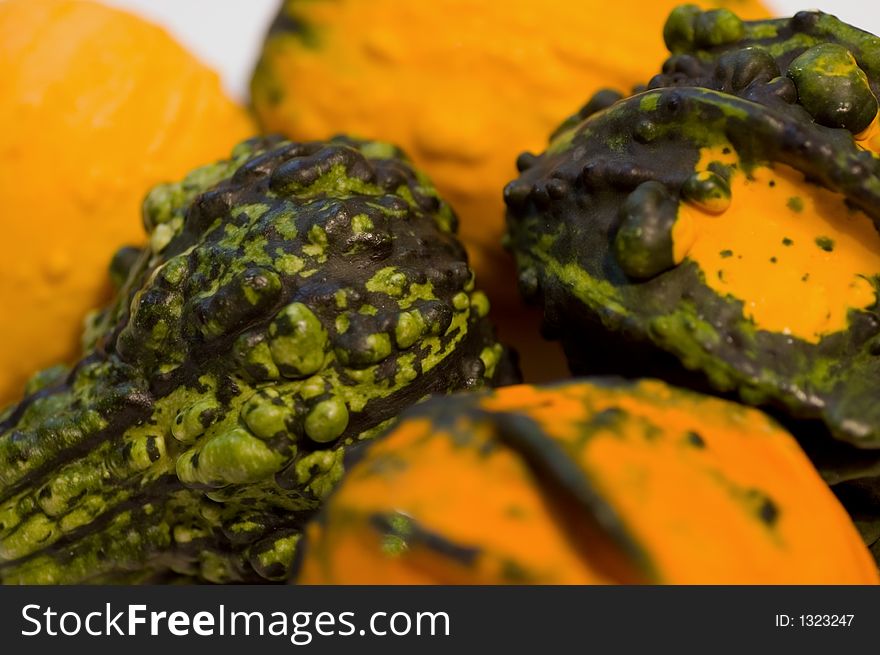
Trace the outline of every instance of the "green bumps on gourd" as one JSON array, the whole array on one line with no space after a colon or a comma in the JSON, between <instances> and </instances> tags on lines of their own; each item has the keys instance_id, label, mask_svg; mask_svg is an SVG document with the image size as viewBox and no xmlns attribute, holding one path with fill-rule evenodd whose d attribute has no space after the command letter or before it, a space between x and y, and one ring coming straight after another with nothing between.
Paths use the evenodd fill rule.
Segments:
<instances>
[{"instance_id":1,"label":"green bumps on gourd","mask_svg":"<svg viewBox=\"0 0 880 655\"><path fill-rule=\"evenodd\" d=\"M718 46L738 41L744 34L744 22L728 9L702 11L698 5L686 4L678 7L672 11L663 29L664 42L672 54L690 49L695 46L704 47Z\"/></svg>"},{"instance_id":2,"label":"green bumps on gourd","mask_svg":"<svg viewBox=\"0 0 880 655\"><path fill-rule=\"evenodd\" d=\"M844 128L854 133L859 133L868 127L877 114L878 102L871 89L865 72L860 68L852 53L844 46L833 43L825 43L810 48L791 62L787 74L796 84L799 101L820 124L830 127Z\"/></svg>"},{"instance_id":3,"label":"green bumps on gourd","mask_svg":"<svg viewBox=\"0 0 880 655\"><path fill-rule=\"evenodd\" d=\"M316 372L323 366L328 342L327 332L309 308L301 303L292 303L283 309L270 326L269 333L271 354L282 375L293 378L306 377Z\"/></svg>"},{"instance_id":4,"label":"green bumps on gourd","mask_svg":"<svg viewBox=\"0 0 880 655\"><path fill-rule=\"evenodd\" d=\"M654 181L647 181L638 187L627 199L621 208L621 223L614 238L614 252L623 270L629 275L635 278L651 278L675 265L673 249L672 228L677 217L678 205L677 199L669 193L663 185Z\"/></svg>"},{"instance_id":5,"label":"green bumps on gourd","mask_svg":"<svg viewBox=\"0 0 880 655\"><path fill-rule=\"evenodd\" d=\"M406 407L429 395L517 380L486 316L485 296L476 290L464 251L452 232L456 217L395 147L340 138L325 142L294 143L268 137L239 144L229 159L194 171L180 182L155 187L144 202L144 223L150 235L148 248L115 257L112 273L119 291L113 303L93 318L86 333L87 353L74 367L36 375L23 401L0 414L0 582L9 583L137 582L182 577L211 582L282 580L294 557L301 527L342 475L344 452L383 429Z\"/></svg>"}]
</instances>

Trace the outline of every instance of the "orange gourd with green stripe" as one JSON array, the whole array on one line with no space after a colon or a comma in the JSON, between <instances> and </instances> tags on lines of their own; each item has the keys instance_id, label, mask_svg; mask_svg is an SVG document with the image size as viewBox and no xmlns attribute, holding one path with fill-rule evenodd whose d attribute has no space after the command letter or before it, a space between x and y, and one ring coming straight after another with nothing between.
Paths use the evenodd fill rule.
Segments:
<instances>
[{"instance_id":1,"label":"orange gourd with green stripe","mask_svg":"<svg viewBox=\"0 0 880 655\"><path fill-rule=\"evenodd\" d=\"M845 511L819 477L793 438L759 411L648 381L636 383L597 379L550 387L513 386L487 394L438 399L411 409L393 431L369 447L328 502L322 516L307 528L307 545L297 581L306 584L691 583L877 583L877 568Z\"/></svg>"}]
</instances>

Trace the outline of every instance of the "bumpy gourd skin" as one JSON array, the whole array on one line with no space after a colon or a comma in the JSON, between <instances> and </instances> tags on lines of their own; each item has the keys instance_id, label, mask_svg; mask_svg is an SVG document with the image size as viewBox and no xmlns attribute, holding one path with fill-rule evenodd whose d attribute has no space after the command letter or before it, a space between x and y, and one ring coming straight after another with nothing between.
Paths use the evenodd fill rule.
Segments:
<instances>
[{"instance_id":1,"label":"bumpy gourd skin","mask_svg":"<svg viewBox=\"0 0 880 655\"><path fill-rule=\"evenodd\" d=\"M880 447L880 361L876 356L880 328L875 301L848 309L843 328L804 338L784 330L774 331L747 317L742 299L716 291L676 234L686 207L720 213L739 200L730 190L731 180L747 179L759 170L794 169L803 189L814 188L805 178L839 194L840 200L880 225L880 160L849 129L865 130L876 113L876 97L880 89L880 40L819 12L803 12L790 19L743 23L727 11L701 13L692 6L673 12L664 32L673 55L644 91L617 102L620 94L602 93L559 129L542 157L523 155L519 162L523 174L506 188L510 245L518 260L520 289L527 297L543 303L549 331L563 340L575 371L617 370L661 374L692 386L708 385L721 392L737 391L746 402L773 405L796 417L821 419L836 438L866 448ZM816 50L829 44L850 52L847 76L826 75L815 63ZM879 270L858 280L873 300ZM810 246L818 253L832 246L819 240ZM812 116L802 103L809 97L818 116ZM608 349L607 343L626 345L625 349ZM717 150L719 161L705 162Z\"/></svg>"},{"instance_id":2,"label":"bumpy gourd skin","mask_svg":"<svg viewBox=\"0 0 880 655\"><path fill-rule=\"evenodd\" d=\"M878 583L877 568L843 508L824 484L793 438L760 411L722 400L684 392L652 379L631 383L615 379L590 379L543 387L520 385L483 393L440 398L408 410L391 432L367 445L315 520L306 529L305 555L295 579L305 584L454 584L735 583Z\"/></svg>"},{"instance_id":3,"label":"bumpy gourd skin","mask_svg":"<svg viewBox=\"0 0 880 655\"><path fill-rule=\"evenodd\" d=\"M150 245L139 257L129 249L113 260L114 279L123 283L115 303L96 318L85 336L87 354L70 372L57 368L35 377L24 401L0 415L0 580L6 583L120 582L178 575L216 582L281 579L293 557L301 525L342 474L343 450L383 428L405 407L432 393L474 388L516 377L486 318L488 303L475 286L463 249L454 236L455 216L422 175L414 171L398 150L386 144L338 138L328 142L299 143L259 138L238 145L230 160L196 170L181 182L155 187L143 204Z\"/></svg>"}]
</instances>

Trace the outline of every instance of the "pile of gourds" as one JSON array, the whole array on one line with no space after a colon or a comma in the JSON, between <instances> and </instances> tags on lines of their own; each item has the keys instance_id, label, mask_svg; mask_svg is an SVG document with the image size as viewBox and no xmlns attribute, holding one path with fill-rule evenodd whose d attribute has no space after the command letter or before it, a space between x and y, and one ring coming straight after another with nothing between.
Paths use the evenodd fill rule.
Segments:
<instances>
[{"instance_id":1,"label":"pile of gourds","mask_svg":"<svg viewBox=\"0 0 880 655\"><path fill-rule=\"evenodd\" d=\"M36 374L0 414L0 583L284 581L309 584L537 584L877 583L880 549L880 219L880 39L818 11L772 20L756 2L731 10L634 2L583 3L351 0L330 3L286 1L271 28L251 83L254 117L265 135L239 143L226 158L152 189L143 203L143 236L112 259L113 293L72 293L63 313L109 298L87 321L79 347L51 355L68 361ZM47 0L40 10L58 21L75 14L71 0ZM236 143L248 122L233 107L227 133ZM14 218L50 211L17 197ZM6 10L27 13L21 0L10 0ZM0 377L0 395L20 381ZM669 57L652 72L663 42ZM10 175L26 170L11 156ZM23 100L7 113L26 115Z\"/></svg>"}]
</instances>

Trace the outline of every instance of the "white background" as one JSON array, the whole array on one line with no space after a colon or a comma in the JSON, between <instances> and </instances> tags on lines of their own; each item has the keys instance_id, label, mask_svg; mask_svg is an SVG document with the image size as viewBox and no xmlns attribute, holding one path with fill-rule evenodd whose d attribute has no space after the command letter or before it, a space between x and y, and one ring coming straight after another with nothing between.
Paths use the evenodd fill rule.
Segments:
<instances>
[{"instance_id":1,"label":"white background","mask_svg":"<svg viewBox=\"0 0 880 655\"><path fill-rule=\"evenodd\" d=\"M203 60L220 73L228 90L239 100L246 100L249 77L265 32L279 5L281 0L101 0L107 4L128 8L165 26ZM787 16L803 9L819 9L835 15L841 19L867 31L880 35L880 2L876 0L804 0L763 0L779 16ZM403 2L429 2L432 0L399 0ZM501 3L505 0L482 0Z\"/></svg>"}]
</instances>

